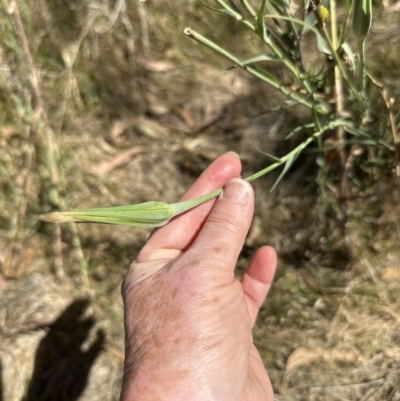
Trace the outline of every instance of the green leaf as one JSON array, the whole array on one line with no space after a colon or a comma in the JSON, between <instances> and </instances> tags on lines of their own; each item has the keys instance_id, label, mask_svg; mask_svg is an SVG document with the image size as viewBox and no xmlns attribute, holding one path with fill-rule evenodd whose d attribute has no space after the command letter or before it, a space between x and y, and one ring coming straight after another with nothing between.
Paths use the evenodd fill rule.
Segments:
<instances>
[{"instance_id":1,"label":"green leaf","mask_svg":"<svg viewBox=\"0 0 400 401\"><path fill-rule=\"evenodd\" d=\"M255 63L263 61L281 61L281 59L277 56L273 54L269 55L262 55L256 56L246 60L242 61L243 64L246 65Z\"/></svg>"},{"instance_id":2,"label":"green leaf","mask_svg":"<svg viewBox=\"0 0 400 401\"><path fill-rule=\"evenodd\" d=\"M372 20L372 0L354 0L353 18L352 25L353 34L354 33L358 40L364 41L369 32L371 26Z\"/></svg>"},{"instance_id":3,"label":"green leaf","mask_svg":"<svg viewBox=\"0 0 400 401\"><path fill-rule=\"evenodd\" d=\"M267 32L265 23L264 18L266 8L267 4L267 0L262 0L262 3L259 11L257 17L257 22L258 32L262 39L266 41L267 39Z\"/></svg>"},{"instance_id":4,"label":"green leaf","mask_svg":"<svg viewBox=\"0 0 400 401\"><path fill-rule=\"evenodd\" d=\"M237 14L241 14L241 11L240 10L236 5L233 0L229 0L229 2L231 9L233 9Z\"/></svg>"},{"instance_id":5,"label":"green leaf","mask_svg":"<svg viewBox=\"0 0 400 401\"><path fill-rule=\"evenodd\" d=\"M265 61L281 61L281 59L275 55L273 54L269 55L264 55L256 56L246 60L242 61L243 66L247 66L258 62ZM238 68L238 66L234 65L225 70L227 71L234 70L232 69Z\"/></svg>"},{"instance_id":6,"label":"green leaf","mask_svg":"<svg viewBox=\"0 0 400 401\"><path fill-rule=\"evenodd\" d=\"M281 173L271 189L270 193L271 192L276 188L276 187L285 175L292 165L297 158L300 152L293 155L287 160L283 169Z\"/></svg>"},{"instance_id":7,"label":"green leaf","mask_svg":"<svg viewBox=\"0 0 400 401\"><path fill-rule=\"evenodd\" d=\"M350 46L347 42L345 42L342 44L342 48L345 53L348 57L350 63L353 70L354 70L355 72L356 66L355 58L356 58L355 54Z\"/></svg>"},{"instance_id":8,"label":"green leaf","mask_svg":"<svg viewBox=\"0 0 400 401\"><path fill-rule=\"evenodd\" d=\"M289 7L285 0L269 0L269 2L275 6L279 11L281 11L280 8L281 7L287 10Z\"/></svg>"},{"instance_id":9,"label":"green leaf","mask_svg":"<svg viewBox=\"0 0 400 401\"><path fill-rule=\"evenodd\" d=\"M313 26L316 25L316 22L314 25L310 24L307 20L307 17L304 21L294 17L290 16L269 15L267 15L269 14L265 15L265 18L274 18L279 20L290 21L296 24L298 24L304 27L302 34L303 35L306 31L310 30L314 32L315 33L319 33L318 29Z\"/></svg>"},{"instance_id":10,"label":"green leaf","mask_svg":"<svg viewBox=\"0 0 400 401\"><path fill-rule=\"evenodd\" d=\"M274 84L276 85L274 86L280 86L280 82L271 74L260 68L253 66L248 66L248 68L250 68L254 71L263 76L269 83ZM246 69L246 66L245 67Z\"/></svg>"},{"instance_id":11,"label":"green leaf","mask_svg":"<svg viewBox=\"0 0 400 401\"><path fill-rule=\"evenodd\" d=\"M218 14L225 16L229 16L237 18L236 17L236 15L232 12L228 10L224 9L217 9L210 6L205 3L201 0L198 0L204 7Z\"/></svg>"},{"instance_id":12,"label":"green leaf","mask_svg":"<svg viewBox=\"0 0 400 401\"><path fill-rule=\"evenodd\" d=\"M322 146L317 149L310 149L309 148L308 153L316 153L318 152L342 148L343 146L354 145L364 145L369 147L378 146L379 144L378 142L371 139L359 139L353 138L355 139L350 139L343 142L338 143L326 146Z\"/></svg>"},{"instance_id":13,"label":"green leaf","mask_svg":"<svg viewBox=\"0 0 400 401\"><path fill-rule=\"evenodd\" d=\"M318 50L322 53L331 55L331 51L326 41L319 32L317 34L316 32L317 40L317 44Z\"/></svg>"},{"instance_id":14,"label":"green leaf","mask_svg":"<svg viewBox=\"0 0 400 401\"><path fill-rule=\"evenodd\" d=\"M344 128L345 126L346 131L358 137L360 137L371 138L373 135L370 131L365 129L361 126L356 126L353 122L345 121L343 123Z\"/></svg>"},{"instance_id":15,"label":"green leaf","mask_svg":"<svg viewBox=\"0 0 400 401\"><path fill-rule=\"evenodd\" d=\"M315 130L316 124L314 123L310 123L298 127L293 130L287 135L285 139L289 139L290 138L295 134L299 132L307 129L314 128Z\"/></svg>"},{"instance_id":16,"label":"green leaf","mask_svg":"<svg viewBox=\"0 0 400 401\"><path fill-rule=\"evenodd\" d=\"M348 16L349 16L350 13L353 0L345 0L345 15Z\"/></svg>"},{"instance_id":17,"label":"green leaf","mask_svg":"<svg viewBox=\"0 0 400 401\"><path fill-rule=\"evenodd\" d=\"M281 163L281 159L278 158L272 155L262 151L258 149L257 149L258 151L269 158L272 162L277 163Z\"/></svg>"},{"instance_id":18,"label":"green leaf","mask_svg":"<svg viewBox=\"0 0 400 401\"><path fill-rule=\"evenodd\" d=\"M298 102L293 100L287 100L280 105L276 107L262 111L262 112L254 116L256 118L269 113L283 110L294 106L298 104Z\"/></svg>"}]
</instances>

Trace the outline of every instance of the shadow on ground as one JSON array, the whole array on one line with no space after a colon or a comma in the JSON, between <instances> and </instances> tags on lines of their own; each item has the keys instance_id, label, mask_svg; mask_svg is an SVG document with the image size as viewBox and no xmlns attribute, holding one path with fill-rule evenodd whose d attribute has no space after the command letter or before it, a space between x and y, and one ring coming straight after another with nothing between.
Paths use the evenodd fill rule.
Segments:
<instances>
[{"instance_id":1,"label":"shadow on ground","mask_svg":"<svg viewBox=\"0 0 400 401\"><path fill-rule=\"evenodd\" d=\"M79 299L72 302L53 323L40 325L38 328L48 332L40 342L36 352L34 370L26 395L23 397L23 401L75 401L81 396L86 386L91 368L102 350L105 340L103 331L97 331L95 340L86 348L85 346L88 340L90 331L95 326L95 319L91 317L86 317L85 313L90 303L89 299Z\"/></svg>"}]
</instances>

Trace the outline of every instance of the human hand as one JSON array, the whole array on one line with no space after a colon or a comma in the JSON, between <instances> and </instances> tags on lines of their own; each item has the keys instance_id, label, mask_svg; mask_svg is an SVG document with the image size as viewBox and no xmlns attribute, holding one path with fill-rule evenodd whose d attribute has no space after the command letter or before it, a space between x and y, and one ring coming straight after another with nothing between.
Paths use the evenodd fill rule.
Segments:
<instances>
[{"instance_id":1,"label":"human hand","mask_svg":"<svg viewBox=\"0 0 400 401\"><path fill-rule=\"evenodd\" d=\"M122 292L124 301L126 346L125 367L121 401L160 401L214 401L273 401L273 391L261 358L252 341L251 331L262 303L270 288L276 265L276 252L270 247L261 247L252 258L240 282L234 278L234 268L252 219L254 206L254 194L250 184L238 178L241 169L240 160L235 154L229 153L220 157L209 166L180 200L190 199L224 187L223 195L171 220L167 225L155 230L131 266L123 284Z\"/></svg>"}]
</instances>

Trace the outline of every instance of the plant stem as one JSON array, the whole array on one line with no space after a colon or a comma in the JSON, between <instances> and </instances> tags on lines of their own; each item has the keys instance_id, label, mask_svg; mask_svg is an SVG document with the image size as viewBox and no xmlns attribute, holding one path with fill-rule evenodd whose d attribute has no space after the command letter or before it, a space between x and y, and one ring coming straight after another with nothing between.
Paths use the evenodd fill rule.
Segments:
<instances>
[{"instance_id":1,"label":"plant stem","mask_svg":"<svg viewBox=\"0 0 400 401\"><path fill-rule=\"evenodd\" d=\"M358 71L357 73L360 84L360 87L363 92L365 92L366 85L366 81L364 71L364 56L365 48L364 43L365 45L365 40L363 39L358 39L357 41L357 45L359 57Z\"/></svg>"},{"instance_id":2,"label":"plant stem","mask_svg":"<svg viewBox=\"0 0 400 401\"><path fill-rule=\"evenodd\" d=\"M257 68L251 65L246 65L233 55L210 40L198 33L187 27L184 32L188 36L212 49L231 61L237 66L263 81L278 90L285 95L311 109L315 106L308 100L301 96L297 93L286 88L279 83L272 75L268 74L263 74L263 70Z\"/></svg>"},{"instance_id":3,"label":"plant stem","mask_svg":"<svg viewBox=\"0 0 400 401\"><path fill-rule=\"evenodd\" d=\"M336 64L334 67L334 75L335 83L334 87L336 108L336 116L341 117L344 108L343 95L343 86L341 72L339 67ZM332 40L332 45L335 50L339 49L338 48L337 19L337 15L336 0L331 0L330 3L331 32ZM342 125L337 128L337 140L340 146L339 154L342 167L344 168L346 163L346 157L344 147L344 129Z\"/></svg>"},{"instance_id":4,"label":"plant stem","mask_svg":"<svg viewBox=\"0 0 400 401\"><path fill-rule=\"evenodd\" d=\"M256 27L250 22L244 18L244 16L235 9L231 7L222 0L215 0L218 4L226 10L229 11L230 14L249 28L254 31L256 31Z\"/></svg>"},{"instance_id":5,"label":"plant stem","mask_svg":"<svg viewBox=\"0 0 400 401\"><path fill-rule=\"evenodd\" d=\"M261 39L265 43L269 46L274 53L279 59L290 71L296 79L300 80L302 79L305 87L307 91L311 94L312 92L312 88L308 80L303 77L304 73L300 72L297 66L291 62L290 57L277 40L271 35L265 35L264 29L261 29L244 18L244 16L233 8L228 5L222 0L215 0L218 4L231 14L234 17L256 33ZM257 19L257 15L246 0L241 0L244 6L251 16ZM266 28L264 21L263 22L263 26L266 30ZM263 18L268 17L268 15L264 15ZM274 17L270 15L269 17Z\"/></svg>"},{"instance_id":6,"label":"plant stem","mask_svg":"<svg viewBox=\"0 0 400 401\"><path fill-rule=\"evenodd\" d=\"M295 155L300 153L302 151L315 139L321 136L325 132L333 129L343 125L343 120L334 120L322 126L318 131L315 132L304 141L286 155L282 157L278 161L250 176L244 179L249 182L250 182L255 180L277 168L285 163ZM204 198L204 202L209 200L219 195L222 191L222 188L211 193L202 196L201 198Z\"/></svg>"},{"instance_id":7,"label":"plant stem","mask_svg":"<svg viewBox=\"0 0 400 401\"><path fill-rule=\"evenodd\" d=\"M247 12L251 15L251 17L255 18L256 16L256 14L254 10L250 4L247 0L241 0L241 2L245 8Z\"/></svg>"},{"instance_id":8,"label":"plant stem","mask_svg":"<svg viewBox=\"0 0 400 401\"><path fill-rule=\"evenodd\" d=\"M333 129L339 126L343 125L343 121L338 120L334 120L323 126L295 148L276 162L254 174L246 178L245 177L245 181L250 182L255 180L284 164L294 156L298 154L302 151L315 139L321 136L325 132ZM195 200L199 200L193 208L201 204L218 196L222 193L223 189L219 189L217 190L197 198ZM177 215L191 209L188 208L180 212L173 214ZM179 205L178 203L170 205L172 206Z\"/></svg>"},{"instance_id":9,"label":"plant stem","mask_svg":"<svg viewBox=\"0 0 400 401\"><path fill-rule=\"evenodd\" d=\"M336 65L340 72L342 77L344 78L347 83L351 91L358 100L361 100L360 96L358 92L349 78L349 77L337 52L331 40L327 31L324 23L322 23L320 30L322 34L328 45L333 57L334 57ZM318 11L315 11L315 13L320 19Z\"/></svg>"},{"instance_id":10,"label":"plant stem","mask_svg":"<svg viewBox=\"0 0 400 401\"><path fill-rule=\"evenodd\" d=\"M244 179L248 182L251 182L277 168L284 164L294 156L298 154L304 150L313 140L321 136L325 132L333 129L343 125L343 121L335 120L330 122L323 126L295 148L276 162L254 174ZM208 194L204 195L199 198L203 198L205 202L211 199L220 195L223 189L220 189Z\"/></svg>"},{"instance_id":11,"label":"plant stem","mask_svg":"<svg viewBox=\"0 0 400 401\"><path fill-rule=\"evenodd\" d=\"M299 153L303 150L316 138L317 138L325 132L343 124L343 121L338 120L334 120L324 126L319 130L315 132L309 137L290 152L281 158L276 162L264 169L244 179L249 182L250 182L264 175L280 166L285 163L291 158L295 155Z\"/></svg>"}]
</instances>

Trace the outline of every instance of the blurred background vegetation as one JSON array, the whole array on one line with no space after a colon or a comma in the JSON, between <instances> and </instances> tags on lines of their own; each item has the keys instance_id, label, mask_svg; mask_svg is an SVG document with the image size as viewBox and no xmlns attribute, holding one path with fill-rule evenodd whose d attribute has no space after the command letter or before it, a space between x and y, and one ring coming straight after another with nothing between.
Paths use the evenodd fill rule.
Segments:
<instances>
[{"instance_id":1,"label":"blurred background vegetation","mask_svg":"<svg viewBox=\"0 0 400 401\"><path fill-rule=\"evenodd\" d=\"M297 105L282 109L286 96L239 69L229 69L233 64L182 33L187 26L201 33L244 60L260 54L260 38L234 19L211 12L196 0L150 0L146 2L118 0L0 0L0 302L0 400L118 399L123 361L123 331L120 286L127 267L148 236L150 230L92 224L55 226L38 221L38 214L54 210L139 203L148 200L175 201L207 165L219 155L232 149L241 155L245 177L269 165L270 161L261 151L281 158L314 132L306 129L286 138L290 132L313 121L313 110ZM254 339L264 359L279 400L398 400L400 377L400 299L400 240L398 151L390 118L392 114L398 135L400 87L399 51L400 35L400 2L387 0L373 3L374 21L365 45L365 69L372 78L367 86L373 118L367 113L356 123L367 127L379 149L355 142L338 147L336 130L331 130L299 155L274 191L269 192L281 173L276 170L254 182L256 197L256 215L238 264L238 277L255 249L266 242L277 249L280 261L274 287L255 327ZM274 74L282 85L301 94L301 89L286 70L274 61L263 61L262 67ZM308 33L300 42L306 66L315 63L315 37ZM337 2L337 17L343 22L347 2ZM352 171L344 170L340 153L344 148ZM292 2L293 12L298 18L305 5ZM328 64L329 55L318 58ZM251 2L258 11L261 2ZM342 186L345 173L346 191Z\"/></svg>"}]
</instances>

